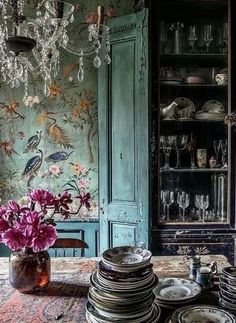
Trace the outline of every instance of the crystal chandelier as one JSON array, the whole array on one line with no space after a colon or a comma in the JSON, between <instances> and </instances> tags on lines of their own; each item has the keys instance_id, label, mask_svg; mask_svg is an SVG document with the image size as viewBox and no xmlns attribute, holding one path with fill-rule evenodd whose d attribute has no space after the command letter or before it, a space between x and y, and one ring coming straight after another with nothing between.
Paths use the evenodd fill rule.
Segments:
<instances>
[{"instance_id":1,"label":"crystal chandelier","mask_svg":"<svg viewBox=\"0 0 236 323\"><path fill-rule=\"evenodd\" d=\"M103 24L104 20L104 11L102 6L98 6L98 18L97 23L88 25L88 46L84 48L76 48L70 44L67 29L68 25L74 21L74 5L63 1L49 0L43 1L37 6L36 17L26 16L25 0L0 0L0 14L1 18L0 27L0 65L1 81L13 88L18 87L22 84L24 85L24 95L23 102L28 98L28 84L29 74L40 75L44 83L43 91L45 96L50 96L50 91L49 87L53 78L57 75L60 63L60 54L59 49L61 47L74 54L79 56L79 63L78 78L81 82L84 76L83 63L84 56L95 54L93 65L98 68L101 64L99 53L102 42L106 42L104 61L109 64L111 60L109 54L110 49L109 38L109 28Z\"/></svg>"}]
</instances>

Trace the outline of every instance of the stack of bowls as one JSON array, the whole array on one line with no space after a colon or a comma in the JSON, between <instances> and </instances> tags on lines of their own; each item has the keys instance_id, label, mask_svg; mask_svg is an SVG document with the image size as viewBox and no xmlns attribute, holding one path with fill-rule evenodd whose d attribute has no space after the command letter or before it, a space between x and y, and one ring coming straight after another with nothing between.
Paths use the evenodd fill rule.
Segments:
<instances>
[{"instance_id":1,"label":"stack of bowls","mask_svg":"<svg viewBox=\"0 0 236 323\"><path fill-rule=\"evenodd\" d=\"M223 268L219 278L220 282L219 303L222 307L235 314L236 314L236 267L226 267L224 268Z\"/></svg>"},{"instance_id":2,"label":"stack of bowls","mask_svg":"<svg viewBox=\"0 0 236 323\"><path fill-rule=\"evenodd\" d=\"M102 255L102 260L100 261L98 270L92 274L90 279L91 285L88 295L88 300L86 308L86 313L87 321L93 323L120 322L151 323L158 322L160 315L160 308L154 302L155 296L152 291L158 282L157 276L153 273L152 264L150 263L151 255L150 251L142 248L129 246L122 246L113 248L105 251Z\"/></svg>"}]
</instances>

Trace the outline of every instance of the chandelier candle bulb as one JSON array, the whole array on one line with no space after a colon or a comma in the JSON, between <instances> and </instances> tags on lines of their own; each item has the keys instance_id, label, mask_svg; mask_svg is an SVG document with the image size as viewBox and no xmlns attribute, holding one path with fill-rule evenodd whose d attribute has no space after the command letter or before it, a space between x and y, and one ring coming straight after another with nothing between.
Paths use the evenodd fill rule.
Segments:
<instances>
[{"instance_id":1,"label":"chandelier candle bulb","mask_svg":"<svg viewBox=\"0 0 236 323\"><path fill-rule=\"evenodd\" d=\"M98 5L98 11L97 9L98 17L97 24L100 25L104 23L104 6L100 5L99 7Z\"/></svg>"}]
</instances>

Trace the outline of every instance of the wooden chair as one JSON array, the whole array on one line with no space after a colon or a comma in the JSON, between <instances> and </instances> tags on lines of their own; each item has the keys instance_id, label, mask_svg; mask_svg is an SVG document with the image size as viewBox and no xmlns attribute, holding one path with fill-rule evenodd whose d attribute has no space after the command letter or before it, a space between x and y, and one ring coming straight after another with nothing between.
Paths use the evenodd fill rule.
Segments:
<instances>
[{"instance_id":1,"label":"wooden chair","mask_svg":"<svg viewBox=\"0 0 236 323\"><path fill-rule=\"evenodd\" d=\"M73 238L58 238L54 244L54 245L49 248L54 250L54 255L55 257L60 256L64 257L73 255L71 256L75 257L77 256L81 257L84 257L85 255L85 249L90 247L88 245L85 241L79 239ZM78 249L80 249L80 253L78 256Z\"/></svg>"}]
</instances>

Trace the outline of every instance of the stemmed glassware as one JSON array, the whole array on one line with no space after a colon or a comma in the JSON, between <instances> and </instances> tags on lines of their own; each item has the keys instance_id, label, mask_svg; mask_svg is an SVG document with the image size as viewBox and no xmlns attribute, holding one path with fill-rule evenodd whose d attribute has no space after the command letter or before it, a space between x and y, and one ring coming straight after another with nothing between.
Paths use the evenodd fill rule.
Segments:
<instances>
[{"instance_id":1,"label":"stemmed glassware","mask_svg":"<svg viewBox=\"0 0 236 323\"><path fill-rule=\"evenodd\" d=\"M162 190L161 193L161 199L163 203L164 207L164 211L163 218L167 220L168 222L169 220L169 209L171 204L174 203L174 192L169 190ZM166 214L165 212L165 206L167 210Z\"/></svg>"},{"instance_id":2,"label":"stemmed glassware","mask_svg":"<svg viewBox=\"0 0 236 323\"><path fill-rule=\"evenodd\" d=\"M183 214L182 219L185 223L185 211L187 207L188 207L190 202L190 198L189 194L183 191L182 192L178 192L177 195L177 202L179 205L181 209L182 207Z\"/></svg>"},{"instance_id":3,"label":"stemmed glassware","mask_svg":"<svg viewBox=\"0 0 236 323\"><path fill-rule=\"evenodd\" d=\"M176 153L176 164L175 168L179 168L183 167L181 165L180 155L181 151L185 149L187 144L188 139L188 135L176 135L175 138L174 142Z\"/></svg>"},{"instance_id":4,"label":"stemmed glassware","mask_svg":"<svg viewBox=\"0 0 236 323\"><path fill-rule=\"evenodd\" d=\"M167 30L168 30L166 22L162 21L160 23L160 51L162 55L165 51L165 48L167 40Z\"/></svg>"},{"instance_id":5,"label":"stemmed glassware","mask_svg":"<svg viewBox=\"0 0 236 323\"><path fill-rule=\"evenodd\" d=\"M222 153L222 168L227 168L228 166L226 160L227 151L228 145L227 139L221 139L220 141L220 145Z\"/></svg>"},{"instance_id":6,"label":"stemmed glassware","mask_svg":"<svg viewBox=\"0 0 236 323\"><path fill-rule=\"evenodd\" d=\"M209 206L209 195L201 195L197 194L196 196L195 194L195 205L198 209L202 210L202 215L201 219L204 223L205 222L206 210Z\"/></svg>"},{"instance_id":7,"label":"stemmed glassware","mask_svg":"<svg viewBox=\"0 0 236 323\"><path fill-rule=\"evenodd\" d=\"M228 38L228 24L229 23L225 22L222 27L220 31L218 46L220 50L220 53L225 54L223 53L227 52Z\"/></svg>"},{"instance_id":8,"label":"stemmed glassware","mask_svg":"<svg viewBox=\"0 0 236 323\"><path fill-rule=\"evenodd\" d=\"M169 159L172 147L174 143L174 140L175 136L161 136L160 139L161 148L163 149L164 154L165 158L165 162L163 167L161 168L164 170L170 170Z\"/></svg>"},{"instance_id":9,"label":"stemmed glassware","mask_svg":"<svg viewBox=\"0 0 236 323\"><path fill-rule=\"evenodd\" d=\"M219 167L219 155L221 147L221 141L219 140L214 140L213 142L215 154L216 154L216 167Z\"/></svg>"},{"instance_id":10,"label":"stemmed glassware","mask_svg":"<svg viewBox=\"0 0 236 323\"><path fill-rule=\"evenodd\" d=\"M210 43L211 43L213 39L212 29L212 25L204 25L204 31L203 40L206 46L206 50L208 54L209 52Z\"/></svg>"},{"instance_id":11,"label":"stemmed glassware","mask_svg":"<svg viewBox=\"0 0 236 323\"><path fill-rule=\"evenodd\" d=\"M187 39L189 44L191 53L195 52L194 51L194 46L196 42L198 39L196 32L196 27L195 25L191 25L190 27L189 25L189 30L188 37Z\"/></svg>"}]
</instances>

